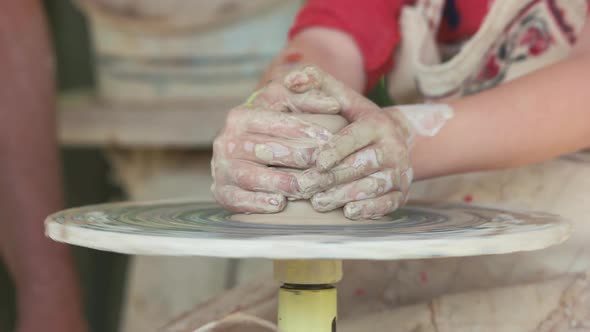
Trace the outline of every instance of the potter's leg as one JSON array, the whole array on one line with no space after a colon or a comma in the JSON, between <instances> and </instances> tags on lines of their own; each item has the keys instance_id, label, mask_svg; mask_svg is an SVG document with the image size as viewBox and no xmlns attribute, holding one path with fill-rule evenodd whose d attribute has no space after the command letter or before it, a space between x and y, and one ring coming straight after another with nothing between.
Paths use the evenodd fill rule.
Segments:
<instances>
[{"instance_id":1,"label":"potter's leg","mask_svg":"<svg viewBox=\"0 0 590 332\"><path fill-rule=\"evenodd\" d=\"M15 281L17 289L19 332L45 331L50 332L66 331L79 332L87 330L82 318L81 301L69 251L65 246L51 241L44 236L43 221L46 216L62 207L56 135L53 65L52 53L41 1L34 0L0 1L0 153L1 157L0 168L0 254Z\"/></svg>"}]
</instances>

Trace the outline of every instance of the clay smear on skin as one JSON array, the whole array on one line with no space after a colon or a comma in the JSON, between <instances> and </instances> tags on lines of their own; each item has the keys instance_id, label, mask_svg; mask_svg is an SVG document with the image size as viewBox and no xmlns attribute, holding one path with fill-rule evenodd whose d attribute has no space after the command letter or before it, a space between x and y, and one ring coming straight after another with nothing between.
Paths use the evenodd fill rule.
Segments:
<instances>
[{"instance_id":1,"label":"clay smear on skin","mask_svg":"<svg viewBox=\"0 0 590 332\"><path fill-rule=\"evenodd\" d=\"M448 104L417 104L415 105L406 105L396 106L396 108L405 116L416 135L433 137L440 131L447 121L454 117L454 111Z\"/></svg>"},{"instance_id":2,"label":"clay smear on skin","mask_svg":"<svg viewBox=\"0 0 590 332\"><path fill-rule=\"evenodd\" d=\"M368 195L357 195L357 202L351 202L345 206L345 215L350 218L356 219L360 218L364 218L369 215L371 219L380 219L384 215L373 215L373 211L392 211L396 209L401 205L404 198L403 194L398 191L393 191L397 189L393 180L394 170L387 171L379 172L369 176L384 181L385 185L378 184L377 193L381 194L384 193L383 196L377 195L377 197L372 199L368 196L369 200L363 201ZM405 177L412 176L413 172L411 168L401 174ZM389 198L386 200L382 199L384 198Z\"/></svg>"},{"instance_id":3,"label":"clay smear on skin","mask_svg":"<svg viewBox=\"0 0 590 332\"><path fill-rule=\"evenodd\" d=\"M380 161L378 157L378 155L375 149L366 149L356 154L355 160L354 161L352 165L352 167L357 168L367 166L371 166L376 168L380 166Z\"/></svg>"},{"instance_id":4,"label":"clay smear on skin","mask_svg":"<svg viewBox=\"0 0 590 332\"><path fill-rule=\"evenodd\" d=\"M256 157L261 160L267 162L271 162L276 159L280 159L290 155L290 152L288 148L280 144L276 143L268 143L264 144L257 144L254 149Z\"/></svg>"},{"instance_id":5,"label":"clay smear on skin","mask_svg":"<svg viewBox=\"0 0 590 332\"><path fill-rule=\"evenodd\" d=\"M315 110L322 114L338 114L341 108L339 102L335 98L327 96L326 94L321 91L316 89L313 89L300 94L293 94L286 103L288 109L294 112L299 112L304 113L307 111Z\"/></svg>"},{"instance_id":6,"label":"clay smear on skin","mask_svg":"<svg viewBox=\"0 0 590 332\"><path fill-rule=\"evenodd\" d=\"M248 152L253 152L254 150L254 143L252 142L246 141L244 144L244 150Z\"/></svg>"},{"instance_id":7,"label":"clay smear on skin","mask_svg":"<svg viewBox=\"0 0 590 332\"><path fill-rule=\"evenodd\" d=\"M271 194L268 196L263 196L259 195L252 201L246 199L237 195L230 199L231 205L240 208L244 211L254 208L268 212L276 212L277 210L284 201L277 197L275 197L279 194ZM252 193L253 195L257 195L256 193ZM254 204L254 206L251 205Z\"/></svg>"},{"instance_id":8,"label":"clay smear on skin","mask_svg":"<svg viewBox=\"0 0 590 332\"><path fill-rule=\"evenodd\" d=\"M231 142L229 143L228 144L228 151L230 154L233 153L234 149L235 151L235 145L236 147L235 143Z\"/></svg>"},{"instance_id":9,"label":"clay smear on skin","mask_svg":"<svg viewBox=\"0 0 590 332\"><path fill-rule=\"evenodd\" d=\"M387 193L394 189L391 171L385 171L383 172L378 172L355 182L351 185L344 185L314 196L313 201L315 206L324 210L330 210L338 207L341 202L346 201L348 197L352 197L357 201L364 200L376 197L383 193Z\"/></svg>"},{"instance_id":10,"label":"clay smear on skin","mask_svg":"<svg viewBox=\"0 0 590 332\"><path fill-rule=\"evenodd\" d=\"M290 148L278 143L270 142L272 143L258 144L254 147L255 156L260 160L269 163L276 163L280 164L290 156L297 167L304 167L308 166L311 160L314 148L308 144L299 144L295 143L290 146L294 149L292 154Z\"/></svg>"},{"instance_id":11,"label":"clay smear on skin","mask_svg":"<svg viewBox=\"0 0 590 332\"><path fill-rule=\"evenodd\" d=\"M340 184L345 180L359 177L363 167L370 166L374 168L379 168L381 158L375 149L367 149L369 150L364 150L355 155L355 159L351 166L344 166L333 169L332 172L324 173L314 169L304 172L302 176L299 177L300 189L303 196L308 196L312 194L320 188L325 188L336 184Z\"/></svg>"},{"instance_id":12,"label":"clay smear on skin","mask_svg":"<svg viewBox=\"0 0 590 332\"><path fill-rule=\"evenodd\" d=\"M332 138L332 133L321 125L313 126L307 126L310 122L297 118L297 113L282 113L278 118L274 117L270 120L264 116L264 112L251 112L243 121L255 123L260 127L268 128L269 131L278 133L288 128L287 132L284 132L285 135L289 135L289 131L293 135L299 134L303 138L290 139L294 141L309 142L314 142L318 141L325 142Z\"/></svg>"},{"instance_id":13,"label":"clay smear on skin","mask_svg":"<svg viewBox=\"0 0 590 332\"><path fill-rule=\"evenodd\" d=\"M324 169L328 169L334 166L335 163L341 158L344 151L350 151L353 149L359 149L364 147L376 138L375 128L369 125L359 125L354 129L346 128L340 132L343 135L339 137L337 144L334 141L327 144L325 149L318 154L317 163L318 167Z\"/></svg>"},{"instance_id":14,"label":"clay smear on skin","mask_svg":"<svg viewBox=\"0 0 590 332\"><path fill-rule=\"evenodd\" d=\"M303 136L311 138L302 138L289 140L289 145L272 142L272 138L267 139L269 142L260 144L250 141L236 144L243 144L244 151L252 153L260 160L270 164L280 165L287 159L291 159L295 166L303 168L309 166L312 159L312 155L316 147L322 142L329 140L332 136L329 130L321 127L311 128L307 126L301 126L303 121L280 123L281 130L286 127L304 134ZM279 119L267 120L262 116L256 118L257 113L253 112L249 115L252 121L257 121L259 125L271 128L275 128L279 129ZM275 192L281 192L278 187L283 184L279 183L274 177L270 176L263 176L258 180L275 187ZM311 197L311 193L307 194L304 192L300 195L298 194L291 198L299 199L303 198L308 199ZM231 154L235 149L235 143L231 142L226 145L226 150ZM238 170L237 178L248 179L253 177ZM298 184L295 180L290 192L298 192ZM234 205L239 202L231 200L228 204ZM313 180L321 183L318 177ZM227 169L227 165L221 166Z\"/></svg>"},{"instance_id":15,"label":"clay smear on skin","mask_svg":"<svg viewBox=\"0 0 590 332\"><path fill-rule=\"evenodd\" d=\"M393 181L391 172L385 172L381 171L383 172L378 172L373 174L368 177L376 180L374 180L374 181L377 186L377 193L386 193L394 189ZM380 181L378 180L382 180L382 182Z\"/></svg>"},{"instance_id":16,"label":"clay smear on skin","mask_svg":"<svg viewBox=\"0 0 590 332\"><path fill-rule=\"evenodd\" d=\"M389 212L395 210L400 205L398 200L395 202L390 199L386 201L371 200L356 202L352 202L345 205L344 209L345 217L353 219L363 219L367 218L376 220L382 218L385 214L373 214L376 210Z\"/></svg>"}]
</instances>

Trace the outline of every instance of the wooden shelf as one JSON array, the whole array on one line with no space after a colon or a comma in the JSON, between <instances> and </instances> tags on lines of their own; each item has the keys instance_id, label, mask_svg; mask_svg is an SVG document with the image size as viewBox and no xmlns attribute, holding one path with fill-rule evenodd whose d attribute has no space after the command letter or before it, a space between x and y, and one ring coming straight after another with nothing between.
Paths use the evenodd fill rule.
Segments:
<instances>
[{"instance_id":1,"label":"wooden shelf","mask_svg":"<svg viewBox=\"0 0 590 332\"><path fill-rule=\"evenodd\" d=\"M157 106L153 105L140 106L136 105L108 105L100 102L89 92L75 92L61 95L58 102L59 116L59 138L62 145L69 146L110 146L135 147L209 148L214 138L222 127L229 110L239 104L242 100L206 101L193 104Z\"/></svg>"}]
</instances>

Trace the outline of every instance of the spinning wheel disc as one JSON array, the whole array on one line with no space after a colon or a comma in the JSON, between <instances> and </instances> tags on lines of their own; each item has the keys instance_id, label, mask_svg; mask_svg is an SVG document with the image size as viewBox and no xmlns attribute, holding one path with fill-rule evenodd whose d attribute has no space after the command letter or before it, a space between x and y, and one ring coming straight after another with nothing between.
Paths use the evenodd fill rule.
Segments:
<instances>
[{"instance_id":1,"label":"spinning wheel disc","mask_svg":"<svg viewBox=\"0 0 590 332\"><path fill-rule=\"evenodd\" d=\"M243 258L247 257L305 259L401 259L494 254L541 249L564 241L569 236L570 224L557 216L541 213L525 213L464 204L411 204L387 216L384 220L342 225L287 225L247 223L231 220L231 213L212 203L184 202L167 202L105 204L65 210L48 217L46 221L46 234L57 241L98 249L130 254L183 256L188 255Z\"/></svg>"}]
</instances>

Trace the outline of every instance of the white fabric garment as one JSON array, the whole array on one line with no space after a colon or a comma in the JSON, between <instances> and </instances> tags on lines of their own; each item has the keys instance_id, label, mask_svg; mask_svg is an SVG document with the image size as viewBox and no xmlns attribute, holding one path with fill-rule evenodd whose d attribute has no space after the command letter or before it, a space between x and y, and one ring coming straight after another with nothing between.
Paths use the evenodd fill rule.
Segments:
<instances>
[{"instance_id":1,"label":"white fabric garment","mask_svg":"<svg viewBox=\"0 0 590 332\"><path fill-rule=\"evenodd\" d=\"M435 40L441 16L440 12L433 12L432 8L442 9L444 0L419 0L417 6L406 6L402 11L400 22L402 37L400 46L394 54L396 66L389 76L389 92L396 102L400 104L444 100L478 92L511 80L563 59L569 54L587 19L587 0L496 0L491 3L489 11L478 32L461 46L459 52L446 61L441 62L441 50L449 49L451 45L438 45ZM420 3L428 3L427 9Z\"/></svg>"}]
</instances>

